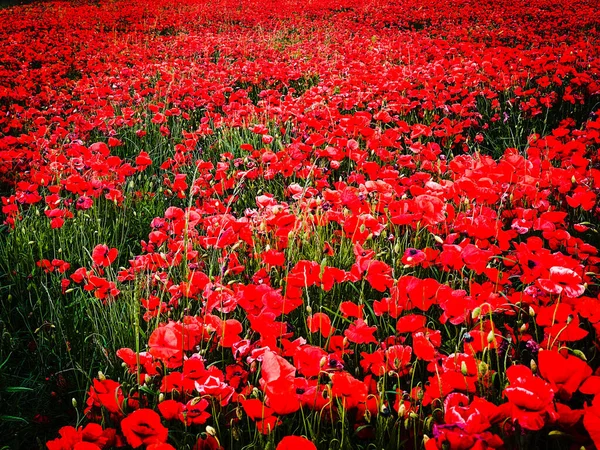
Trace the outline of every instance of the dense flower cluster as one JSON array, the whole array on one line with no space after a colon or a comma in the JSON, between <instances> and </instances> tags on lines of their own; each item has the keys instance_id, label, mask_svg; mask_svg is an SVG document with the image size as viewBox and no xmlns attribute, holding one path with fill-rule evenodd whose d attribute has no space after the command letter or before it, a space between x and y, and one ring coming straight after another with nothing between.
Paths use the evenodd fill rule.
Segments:
<instances>
[{"instance_id":1,"label":"dense flower cluster","mask_svg":"<svg viewBox=\"0 0 600 450\"><path fill-rule=\"evenodd\" d=\"M0 180L10 193L1 198L5 223L13 230L30 211L42 211L55 233L105 200L125 210L160 197L168 206L149 222L138 251L119 269L114 262L130 250L96 242L88 261L64 261L47 254L37 262L38 271L57 276L63 295L86 294L108 305L134 296L146 340L114 352L125 369L95 378L88 391L84 426L64 426L48 449L175 448L218 449L269 441L279 449L313 449L338 438L341 447L378 442L383 446L435 449L510 448L535 435L600 446L600 365L593 359L600 331L599 255L596 223L600 217L600 113L595 112L600 92L600 35L593 2L454 2L452 7L434 2L255 2L170 2L166 1L22 6L18 18L0 10L0 54Z\"/></svg>"}]
</instances>

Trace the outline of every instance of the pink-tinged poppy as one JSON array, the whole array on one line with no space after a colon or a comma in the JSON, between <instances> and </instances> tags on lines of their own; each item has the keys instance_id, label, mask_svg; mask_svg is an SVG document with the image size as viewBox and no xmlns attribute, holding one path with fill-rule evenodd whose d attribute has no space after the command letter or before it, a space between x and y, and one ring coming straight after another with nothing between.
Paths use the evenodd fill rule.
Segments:
<instances>
[{"instance_id":1,"label":"pink-tinged poppy","mask_svg":"<svg viewBox=\"0 0 600 450\"><path fill-rule=\"evenodd\" d=\"M407 248L401 260L403 264L410 266L417 266L426 259L426 254L422 251L417 249L411 248Z\"/></svg>"},{"instance_id":2,"label":"pink-tinged poppy","mask_svg":"<svg viewBox=\"0 0 600 450\"><path fill-rule=\"evenodd\" d=\"M128 444L135 448L146 445L165 443L168 438L168 429L162 425L160 417L155 411L148 409L139 409L128 415L121 423L121 429L126 439Z\"/></svg>"},{"instance_id":3,"label":"pink-tinged poppy","mask_svg":"<svg viewBox=\"0 0 600 450\"><path fill-rule=\"evenodd\" d=\"M102 267L106 267L111 265L114 261L118 255L118 249L109 247L105 244L99 244L93 249L92 254L92 259L95 265Z\"/></svg>"},{"instance_id":4,"label":"pink-tinged poppy","mask_svg":"<svg viewBox=\"0 0 600 450\"><path fill-rule=\"evenodd\" d=\"M558 266L554 266L549 269L549 278L541 278L537 280L537 285L543 290L551 294L560 295L564 293L567 296L573 298L580 297L585 291L585 286L583 285L581 276L571 269Z\"/></svg>"},{"instance_id":5,"label":"pink-tinged poppy","mask_svg":"<svg viewBox=\"0 0 600 450\"><path fill-rule=\"evenodd\" d=\"M286 360L271 351L266 351L262 357L260 385L265 393L267 404L276 414L290 414L300 409L300 403L295 390L294 383L296 368ZM275 426L275 422L262 424L266 426L270 424Z\"/></svg>"},{"instance_id":6,"label":"pink-tinged poppy","mask_svg":"<svg viewBox=\"0 0 600 450\"><path fill-rule=\"evenodd\" d=\"M415 205L414 211L418 212L421 216L424 225L429 226L445 221L445 213L444 202L438 198L433 196L424 194L418 196L414 199Z\"/></svg>"},{"instance_id":7,"label":"pink-tinged poppy","mask_svg":"<svg viewBox=\"0 0 600 450\"><path fill-rule=\"evenodd\" d=\"M168 368L175 368L180 367L183 363L183 337L181 331L177 327L168 325L160 327L154 330L149 338L148 345L150 348L149 353L155 358L159 359L165 363Z\"/></svg>"},{"instance_id":8,"label":"pink-tinged poppy","mask_svg":"<svg viewBox=\"0 0 600 450\"><path fill-rule=\"evenodd\" d=\"M276 448L276 450L316 450L316 445L309 440L303 437L297 436L285 436L279 443Z\"/></svg>"}]
</instances>

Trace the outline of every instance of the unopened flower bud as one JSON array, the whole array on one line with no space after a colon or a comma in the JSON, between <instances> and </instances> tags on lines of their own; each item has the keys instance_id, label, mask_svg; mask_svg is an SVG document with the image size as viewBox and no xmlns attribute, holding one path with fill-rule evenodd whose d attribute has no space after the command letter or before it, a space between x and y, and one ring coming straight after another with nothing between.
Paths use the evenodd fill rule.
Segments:
<instances>
[{"instance_id":1,"label":"unopened flower bud","mask_svg":"<svg viewBox=\"0 0 600 450\"><path fill-rule=\"evenodd\" d=\"M406 412L406 408L405 404L401 404L399 407L398 411L398 415L399 417L403 417L404 416Z\"/></svg>"},{"instance_id":2,"label":"unopened flower bud","mask_svg":"<svg viewBox=\"0 0 600 450\"><path fill-rule=\"evenodd\" d=\"M485 362L481 361L478 368L479 372L482 376L486 374L488 371L488 366Z\"/></svg>"}]
</instances>

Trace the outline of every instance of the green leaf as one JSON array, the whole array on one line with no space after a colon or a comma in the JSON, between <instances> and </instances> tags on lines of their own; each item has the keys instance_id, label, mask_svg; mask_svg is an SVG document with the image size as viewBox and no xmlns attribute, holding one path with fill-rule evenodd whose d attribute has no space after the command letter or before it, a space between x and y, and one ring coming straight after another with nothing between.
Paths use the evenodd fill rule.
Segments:
<instances>
[{"instance_id":1,"label":"green leaf","mask_svg":"<svg viewBox=\"0 0 600 450\"><path fill-rule=\"evenodd\" d=\"M26 387L18 386L12 386L10 387L4 388L5 392L12 393L26 392L30 392L34 391L34 389Z\"/></svg>"},{"instance_id":2,"label":"green leaf","mask_svg":"<svg viewBox=\"0 0 600 450\"><path fill-rule=\"evenodd\" d=\"M1 416L0 417L0 421L19 422L27 424L29 422L28 421L20 417L14 416L3 415Z\"/></svg>"}]
</instances>

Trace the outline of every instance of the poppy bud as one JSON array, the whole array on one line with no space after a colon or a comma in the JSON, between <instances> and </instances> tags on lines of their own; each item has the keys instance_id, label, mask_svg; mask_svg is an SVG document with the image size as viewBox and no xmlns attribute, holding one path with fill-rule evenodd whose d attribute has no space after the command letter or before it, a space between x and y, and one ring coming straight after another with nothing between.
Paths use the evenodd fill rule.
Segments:
<instances>
[{"instance_id":1,"label":"poppy bud","mask_svg":"<svg viewBox=\"0 0 600 450\"><path fill-rule=\"evenodd\" d=\"M466 376L468 374L468 370L467 365L465 361L462 361L461 364L461 372L463 376Z\"/></svg>"},{"instance_id":2,"label":"poppy bud","mask_svg":"<svg viewBox=\"0 0 600 450\"><path fill-rule=\"evenodd\" d=\"M159 396L159 400L158 398L159 403L164 401L165 400L165 396L164 393L160 393Z\"/></svg>"},{"instance_id":3,"label":"poppy bud","mask_svg":"<svg viewBox=\"0 0 600 450\"><path fill-rule=\"evenodd\" d=\"M587 357L585 355L581 350L574 349L572 350L571 351L575 357L576 356L584 361L587 361Z\"/></svg>"},{"instance_id":4,"label":"poppy bud","mask_svg":"<svg viewBox=\"0 0 600 450\"><path fill-rule=\"evenodd\" d=\"M483 361L479 363L479 367L478 368L479 372L483 377L488 371L488 365L484 362Z\"/></svg>"},{"instance_id":5,"label":"poppy bud","mask_svg":"<svg viewBox=\"0 0 600 450\"><path fill-rule=\"evenodd\" d=\"M444 242L443 238L441 238L441 237L437 235L433 235L435 241L439 244L443 244Z\"/></svg>"},{"instance_id":6,"label":"poppy bud","mask_svg":"<svg viewBox=\"0 0 600 450\"><path fill-rule=\"evenodd\" d=\"M217 433L215 429L211 426L210 425L206 426L206 433L211 436L215 437Z\"/></svg>"},{"instance_id":7,"label":"poppy bud","mask_svg":"<svg viewBox=\"0 0 600 450\"><path fill-rule=\"evenodd\" d=\"M572 322L574 317L573 316L572 314L569 314L567 318L566 323L567 325L571 323Z\"/></svg>"},{"instance_id":8,"label":"poppy bud","mask_svg":"<svg viewBox=\"0 0 600 450\"><path fill-rule=\"evenodd\" d=\"M312 307L309 305L307 305L306 308L306 310L308 314L312 314Z\"/></svg>"},{"instance_id":9,"label":"poppy bud","mask_svg":"<svg viewBox=\"0 0 600 450\"><path fill-rule=\"evenodd\" d=\"M76 399L74 398L72 398L72 404L74 408L77 408L78 404Z\"/></svg>"},{"instance_id":10,"label":"poppy bud","mask_svg":"<svg viewBox=\"0 0 600 450\"><path fill-rule=\"evenodd\" d=\"M106 379L106 378L102 371L99 371L98 374L97 378L101 381L105 381Z\"/></svg>"},{"instance_id":11,"label":"poppy bud","mask_svg":"<svg viewBox=\"0 0 600 450\"><path fill-rule=\"evenodd\" d=\"M381 407L380 408L380 412L383 416L387 416L390 414L390 410L389 410L388 406L382 403Z\"/></svg>"},{"instance_id":12,"label":"poppy bud","mask_svg":"<svg viewBox=\"0 0 600 450\"><path fill-rule=\"evenodd\" d=\"M475 307L477 308L474 308L471 314L472 319L476 320L477 319L478 319L481 314L481 308L479 307Z\"/></svg>"},{"instance_id":13,"label":"poppy bud","mask_svg":"<svg viewBox=\"0 0 600 450\"><path fill-rule=\"evenodd\" d=\"M528 311L530 316L533 317L535 317L536 313L532 306L529 306L529 311Z\"/></svg>"},{"instance_id":14,"label":"poppy bud","mask_svg":"<svg viewBox=\"0 0 600 450\"><path fill-rule=\"evenodd\" d=\"M406 411L406 407L405 404L401 404L399 407L398 411L398 415L399 417L403 417L404 416Z\"/></svg>"},{"instance_id":15,"label":"poppy bud","mask_svg":"<svg viewBox=\"0 0 600 450\"><path fill-rule=\"evenodd\" d=\"M537 363L532 359L530 362L530 366L532 373L536 373L538 368Z\"/></svg>"},{"instance_id":16,"label":"poppy bud","mask_svg":"<svg viewBox=\"0 0 600 450\"><path fill-rule=\"evenodd\" d=\"M495 335L493 330L490 330L490 331L487 336L487 341L488 343L492 343L495 339Z\"/></svg>"}]
</instances>

